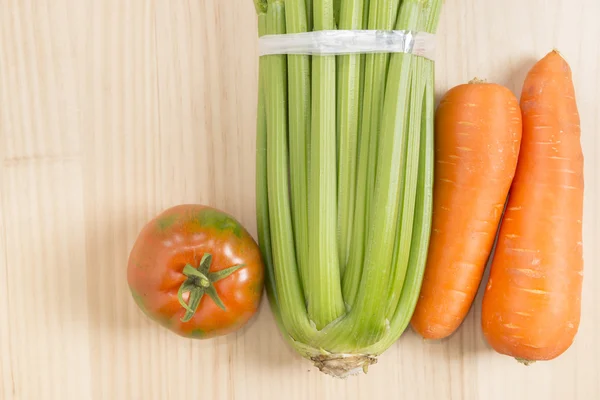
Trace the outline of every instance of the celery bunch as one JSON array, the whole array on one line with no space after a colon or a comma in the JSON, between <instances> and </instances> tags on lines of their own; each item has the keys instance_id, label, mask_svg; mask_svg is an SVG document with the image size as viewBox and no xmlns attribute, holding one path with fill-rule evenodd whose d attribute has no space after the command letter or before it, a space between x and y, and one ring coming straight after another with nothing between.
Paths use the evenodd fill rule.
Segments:
<instances>
[{"instance_id":1,"label":"celery bunch","mask_svg":"<svg viewBox=\"0 0 600 400\"><path fill-rule=\"evenodd\" d=\"M312 360L323 372L340 377L368 368L406 329L415 307L421 284L429 239L432 201L433 160L434 62L421 57L400 53L382 54L328 56L274 55L261 57L257 127L257 213L259 242L267 270L267 294L278 325L288 342L303 356ZM410 30L435 33L442 0L255 0L260 35L339 29Z\"/></svg>"}]
</instances>

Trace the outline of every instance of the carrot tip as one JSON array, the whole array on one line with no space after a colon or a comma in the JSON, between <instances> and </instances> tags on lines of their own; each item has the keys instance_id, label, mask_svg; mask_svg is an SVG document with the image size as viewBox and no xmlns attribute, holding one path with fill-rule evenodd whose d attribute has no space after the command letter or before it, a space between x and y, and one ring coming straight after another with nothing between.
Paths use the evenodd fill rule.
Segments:
<instances>
[{"instance_id":1,"label":"carrot tip","mask_svg":"<svg viewBox=\"0 0 600 400\"><path fill-rule=\"evenodd\" d=\"M536 362L533 360L529 360L521 358L516 357L515 359L521 364L528 366L533 364Z\"/></svg>"},{"instance_id":2,"label":"carrot tip","mask_svg":"<svg viewBox=\"0 0 600 400\"><path fill-rule=\"evenodd\" d=\"M559 56L564 60L566 61L566 59L558 49L554 48L551 53L557 54Z\"/></svg>"},{"instance_id":3,"label":"carrot tip","mask_svg":"<svg viewBox=\"0 0 600 400\"><path fill-rule=\"evenodd\" d=\"M487 83L487 81L482 79L476 78L475 78L470 81L469 80L469 84L480 84Z\"/></svg>"}]
</instances>

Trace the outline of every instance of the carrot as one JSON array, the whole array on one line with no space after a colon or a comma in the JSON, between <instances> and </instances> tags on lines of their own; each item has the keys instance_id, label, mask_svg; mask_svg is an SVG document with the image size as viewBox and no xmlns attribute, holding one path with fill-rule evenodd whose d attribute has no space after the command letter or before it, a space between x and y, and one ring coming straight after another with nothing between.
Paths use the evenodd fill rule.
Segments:
<instances>
[{"instance_id":1,"label":"carrot","mask_svg":"<svg viewBox=\"0 0 600 400\"><path fill-rule=\"evenodd\" d=\"M573 341L579 326L583 268L582 248L583 180L583 157L580 141L580 123L570 67L558 52L553 51L535 64L527 75L521 95L521 106L523 118L523 131L521 152L505 215L501 224L496 251L492 261L489 280L484 295L482 307L482 328L487 341L497 352L514 357L523 362L553 359L567 350Z\"/></svg>"},{"instance_id":2,"label":"carrot","mask_svg":"<svg viewBox=\"0 0 600 400\"><path fill-rule=\"evenodd\" d=\"M436 113L435 171L432 230L424 279L419 299L411 323L414 330L426 339L439 339L449 336L460 326L467 314L477 292L487 260L491 251L518 159L522 126L518 100L508 89L500 85L477 81L452 88L442 99Z\"/></svg>"}]
</instances>

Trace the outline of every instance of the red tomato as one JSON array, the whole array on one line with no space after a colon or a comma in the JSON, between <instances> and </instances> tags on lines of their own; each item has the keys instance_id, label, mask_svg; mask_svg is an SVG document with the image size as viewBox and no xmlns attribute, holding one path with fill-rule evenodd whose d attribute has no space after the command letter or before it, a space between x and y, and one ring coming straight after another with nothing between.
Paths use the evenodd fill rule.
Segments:
<instances>
[{"instance_id":1,"label":"red tomato","mask_svg":"<svg viewBox=\"0 0 600 400\"><path fill-rule=\"evenodd\" d=\"M138 306L153 320L182 336L194 338L209 338L230 333L244 326L256 312L261 299L264 282L264 268L258 246L252 237L237 220L222 211L202 205L179 205L166 210L149 222L141 231L130 253L127 274L128 283L132 294Z\"/></svg>"}]
</instances>

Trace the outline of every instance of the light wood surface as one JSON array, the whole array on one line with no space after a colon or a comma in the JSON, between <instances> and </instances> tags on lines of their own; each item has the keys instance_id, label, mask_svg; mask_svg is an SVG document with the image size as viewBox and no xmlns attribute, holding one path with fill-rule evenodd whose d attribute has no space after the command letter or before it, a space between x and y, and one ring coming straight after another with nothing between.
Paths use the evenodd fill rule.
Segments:
<instances>
[{"instance_id":1,"label":"light wood surface","mask_svg":"<svg viewBox=\"0 0 600 400\"><path fill-rule=\"evenodd\" d=\"M265 301L259 314L246 329L226 337L203 341L184 340L150 322L136 307L127 290L125 274L127 256L141 226L165 207L188 202L211 204L232 213L255 234L254 169L255 117L257 78L256 21L252 0L0 0L0 339L0 399L409 399L521 399L592 400L600 398L600 297L598 193L599 183L600 131L600 2L596 0L446 0L437 42L437 93L476 77L507 85L518 94L525 74L535 60L556 46L572 64L582 121L586 180L584 231L585 270L582 323L574 346L558 360L526 367L490 351L480 331L480 298L459 331L447 341L426 343L409 331L364 375L341 381L325 376L284 345Z\"/></svg>"}]
</instances>

